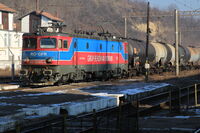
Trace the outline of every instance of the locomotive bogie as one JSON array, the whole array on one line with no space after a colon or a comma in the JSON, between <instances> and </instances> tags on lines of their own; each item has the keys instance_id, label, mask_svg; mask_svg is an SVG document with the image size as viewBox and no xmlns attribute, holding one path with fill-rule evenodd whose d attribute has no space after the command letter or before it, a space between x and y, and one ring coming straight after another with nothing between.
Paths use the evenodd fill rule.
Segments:
<instances>
[{"instance_id":1,"label":"locomotive bogie","mask_svg":"<svg viewBox=\"0 0 200 133\"><path fill-rule=\"evenodd\" d=\"M35 82L39 83L37 85L52 85L61 78L60 77L58 70L56 66L44 66L46 67L40 66L23 66L21 71L20 72L20 77L23 82L23 84L32 85L36 85L34 84Z\"/></svg>"}]
</instances>

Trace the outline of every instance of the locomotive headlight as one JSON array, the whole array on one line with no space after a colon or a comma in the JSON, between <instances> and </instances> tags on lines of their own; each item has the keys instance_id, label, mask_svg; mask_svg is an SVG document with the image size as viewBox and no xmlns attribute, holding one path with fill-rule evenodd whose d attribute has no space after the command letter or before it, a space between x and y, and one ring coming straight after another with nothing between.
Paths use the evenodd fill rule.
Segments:
<instances>
[{"instance_id":1,"label":"locomotive headlight","mask_svg":"<svg viewBox=\"0 0 200 133\"><path fill-rule=\"evenodd\" d=\"M52 58L47 58L46 61L46 63L52 63Z\"/></svg>"},{"instance_id":2,"label":"locomotive headlight","mask_svg":"<svg viewBox=\"0 0 200 133\"><path fill-rule=\"evenodd\" d=\"M25 63L29 63L30 60L27 56L24 60Z\"/></svg>"}]
</instances>

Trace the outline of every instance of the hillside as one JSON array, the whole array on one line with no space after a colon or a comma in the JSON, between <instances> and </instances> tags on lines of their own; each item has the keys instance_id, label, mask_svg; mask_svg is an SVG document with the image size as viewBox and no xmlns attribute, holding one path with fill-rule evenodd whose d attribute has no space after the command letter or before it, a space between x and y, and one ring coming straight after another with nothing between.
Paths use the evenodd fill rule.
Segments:
<instances>
[{"instance_id":1,"label":"hillside","mask_svg":"<svg viewBox=\"0 0 200 133\"><path fill-rule=\"evenodd\" d=\"M146 3L142 0L138 1L126 0L39 0L39 9L44 10L58 17L62 18L67 26L65 30L67 32L72 32L76 29L86 30L93 31L102 32L102 27L106 31L108 31L119 36L124 36L124 18L125 14L136 13L140 12L146 13ZM157 40L172 43L174 42L174 16L170 17L166 17L150 18L151 40ZM128 18L128 37L136 38L138 39L145 40L146 34L145 35L146 29L146 18ZM21 16L31 11L36 9L35 0L0 0L1 3L5 4L14 9L19 12L15 15L16 21ZM185 45L192 45L190 44L198 45L200 40L199 36L199 32L182 32L182 43ZM186 18L181 18L181 26L184 27L193 25L198 27L200 19L190 18ZM155 8L151 9L152 14L156 13L158 14L166 11L161 11Z\"/></svg>"}]
</instances>

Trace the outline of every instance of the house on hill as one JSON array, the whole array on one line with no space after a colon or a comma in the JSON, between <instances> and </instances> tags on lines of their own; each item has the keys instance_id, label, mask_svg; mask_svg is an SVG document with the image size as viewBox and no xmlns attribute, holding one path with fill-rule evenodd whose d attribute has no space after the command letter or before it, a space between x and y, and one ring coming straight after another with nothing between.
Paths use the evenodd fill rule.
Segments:
<instances>
[{"instance_id":1,"label":"house on hill","mask_svg":"<svg viewBox=\"0 0 200 133\"><path fill-rule=\"evenodd\" d=\"M57 17L56 17L49 13L44 11L33 11L19 18L20 21L21 19L21 31L23 32L27 32L31 33L36 32L38 27L47 27L51 26L53 22L55 22L62 23L63 21L63 20Z\"/></svg>"},{"instance_id":2,"label":"house on hill","mask_svg":"<svg viewBox=\"0 0 200 133\"><path fill-rule=\"evenodd\" d=\"M13 13L17 12L13 9L11 8L10 8L7 6L1 3L0 4L0 29L5 30L13 30Z\"/></svg>"},{"instance_id":3,"label":"house on hill","mask_svg":"<svg viewBox=\"0 0 200 133\"><path fill-rule=\"evenodd\" d=\"M17 71L20 70L21 66L21 62L22 50L21 52L22 46L22 37L23 33L22 32L14 31L14 26L13 18L14 14L16 11L3 4L0 3L0 77L11 76L11 69L13 69Z\"/></svg>"}]
</instances>

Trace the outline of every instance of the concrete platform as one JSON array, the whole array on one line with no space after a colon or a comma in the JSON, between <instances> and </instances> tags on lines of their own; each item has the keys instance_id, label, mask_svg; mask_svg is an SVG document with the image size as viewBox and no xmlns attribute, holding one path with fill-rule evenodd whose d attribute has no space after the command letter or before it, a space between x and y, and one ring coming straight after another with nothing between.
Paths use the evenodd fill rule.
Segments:
<instances>
[{"instance_id":1,"label":"concrete platform","mask_svg":"<svg viewBox=\"0 0 200 133\"><path fill-rule=\"evenodd\" d=\"M121 83L120 85L111 85L111 84L89 87L81 88L74 88L70 90L61 88L61 90L53 91L53 89L50 89L49 92L44 92L49 88L39 89L34 89L30 91L26 90L14 91L0 92L0 132L2 132L14 128L16 122L24 121L24 120L37 118L46 116L51 114L55 115L59 114L61 109L65 109L68 111L68 115L72 116L90 112L94 109L99 110L111 107L118 106L119 101L119 97L124 96L128 98L129 95L136 95L140 94L140 96L147 96L160 91L164 91L170 84L158 83L135 83L125 84Z\"/></svg>"},{"instance_id":2,"label":"concrete platform","mask_svg":"<svg viewBox=\"0 0 200 133\"><path fill-rule=\"evenodd\" d=\"M76 115L84 113L92 112L94 108L95 109L98 110L107 108L112 107L117 105L116 100L117 102L116 98L108 97L99 97L87 95L72 94L68 94L53 92L46 93L36 92L30 92L17 91L13 92L7 92L1 93L0 100L0 133L13 128L14 127L15 127L16 122L22 121L26 119L33 119L37 117L43 117L51 114L55 115L59 114L61 109L65 109L67 110L69 115Z\"/></svg>"},{"instance_id":3,"label":"concrete platform","mask_svg":"<svg viewBox=\"0 0 200 133\"><path fill-rule=\"evenodd\" d=\"M0 84L0 90L14 90L19 88L19 85L11 84Z\"/></svg>"},{"instance_id":4,"label":"concrete platform","mask_svg":"<svg viewBox=\"0 0 200 133\"><path fill-rule=\"evenodd\" d=\"M136 99L136 95L139 98L147 97L148 96L162 92L170 90L169 89L170 84L164 83L145 83L139 82L141 83L134 83L126 84L114 85L110 84L93 87L83 88L80 89L81 91L91 93L91 95L98 96L102 96L115 97L119 98L119 97L123 96L127 99L125 100L132 100Z\"/></svg>"}]
</instances>

